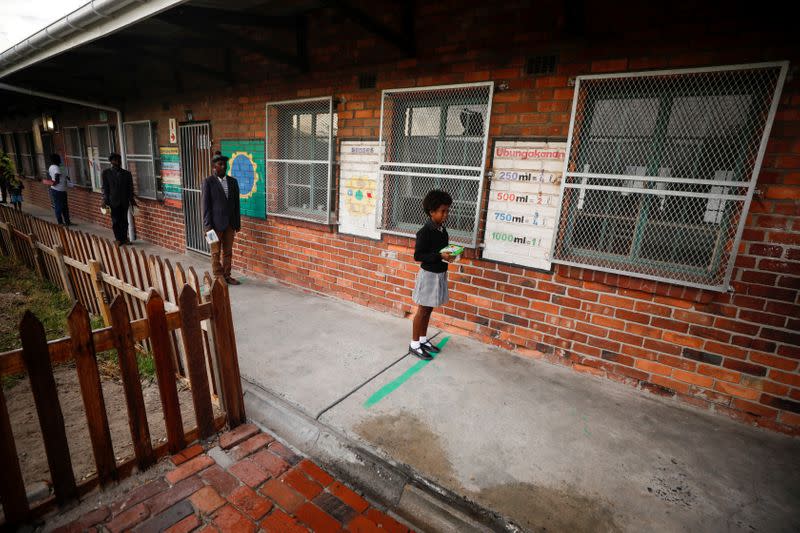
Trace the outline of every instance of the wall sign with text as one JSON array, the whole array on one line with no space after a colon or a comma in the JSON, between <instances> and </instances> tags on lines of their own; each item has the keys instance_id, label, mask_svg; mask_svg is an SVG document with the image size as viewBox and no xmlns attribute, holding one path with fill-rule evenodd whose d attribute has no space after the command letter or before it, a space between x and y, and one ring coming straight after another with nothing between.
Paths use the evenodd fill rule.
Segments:
<instances>
[{"instance_id":1,"label":"wall sign with text","mask_svg":"<svg viewBox=\"0 0 800 533\"><path fill-rule=\"evenodd\" d=\"M494 146L492 175L490 183L488 211L484 238L485 246L482 256L488 259L546 270L551 268L549 252L555 235L555 226L559 211L558 202L567 142L497 141Z\"/></svg>"},{"instance_id":2,"label":"wall sign with text","mask_svg":"<svg viewBox=\"0 0 800 533\"><path fill-rule=\"evenodd\" d=\"M380 239L381 235L377 227L377 219L378 170L380 158L380 146L378 141L342 141L340 150L339 232L368 237L374 239Z\"/></svg>"}]
</instances>

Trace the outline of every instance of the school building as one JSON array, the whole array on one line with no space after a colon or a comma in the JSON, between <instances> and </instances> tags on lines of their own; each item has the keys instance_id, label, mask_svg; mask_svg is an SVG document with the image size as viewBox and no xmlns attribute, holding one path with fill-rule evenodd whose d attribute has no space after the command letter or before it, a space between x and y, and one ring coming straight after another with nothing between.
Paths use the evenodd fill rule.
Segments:
<instances>
[{"instance_id":1,"label":"school building","mask_svg":"<svg viewBox=\"0 0 800 533\"><path fill-rule=\"evenodd\" d=\"M418 266L413 261L414 234L424 221L420 198L433 187L448 190L455 199L448 228L452 241L467 246L464 258L450 268L450 304L434 313L434 324L516 352L596 375L776 431L800 435L800 84L798 35L784 9L741 2L426 1L105 0L87 5L0 55L0 139L26 180L25 201L47 206L46 154L59 153L74 184L68 195L73 215L111 227L100 209L99 179L110 152L120 151L135 178L140 210L135 220L138 237L173 250L207 253L200 211L200 184L217 149L231 158L229 170L240 182L243 226L234 246L234 268L401 316L415 312L411 294Z\"/></svg>"}]
</instances>

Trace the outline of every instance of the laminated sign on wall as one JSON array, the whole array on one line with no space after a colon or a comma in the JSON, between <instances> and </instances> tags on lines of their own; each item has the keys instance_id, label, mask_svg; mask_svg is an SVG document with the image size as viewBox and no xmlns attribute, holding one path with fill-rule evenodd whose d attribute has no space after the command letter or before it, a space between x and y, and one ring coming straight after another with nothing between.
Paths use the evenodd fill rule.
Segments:
<instances>
[{"instance_id":1,"label":"laminated sign on wall","mask_svg":"<svg viewBox=\"0 0 800 533\"><path fill-rule=\"evenodd\" d=\"M182 206L182 197L181 172L179 151L178 147L161 146L159 150L161 162L161 167L162 181L165 203L177 207Z\"/></svg>"},{"instance_id":2,"label":"laminated sign on wall","mask_svg":"<svg viewBox=\"0 0 800 533\"><path fill-rule=\"evenodd\" d=\"M380 157L380 146L378 141L343 141L341 145L340 164L339 232L352 234L376 239L380 239L380 232L376 228L378 168Z\"/></svg>"},{"instance_id":3,"label":"laminated sign on wall","mask_svg":"<svg viewBox=\"0 0 800 533\"><path fill-rule=\"evenodd\" d=\"M558 200L566 150L566 142L499 141L495 144L493 158L493 175L491 179L483 258L546 270L551 268L549 252L555 233L555 225L559 210Z\"/></svg>"}]
</instances>

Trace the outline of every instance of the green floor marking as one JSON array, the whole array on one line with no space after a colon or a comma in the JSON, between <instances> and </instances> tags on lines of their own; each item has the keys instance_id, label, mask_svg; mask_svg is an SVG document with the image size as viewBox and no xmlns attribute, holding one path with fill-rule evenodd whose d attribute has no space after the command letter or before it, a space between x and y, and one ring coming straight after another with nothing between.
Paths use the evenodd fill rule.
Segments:
<instances>
[{"instance_id":1,"label":"green floor marking","mask_svg":"<svg viewBox=\"0 0 800 533\"><path fill-rule=\"evenodd\" d=\"M400 376L382 387L376 392L368 398L364 404L364 408L369 408L379 402L399 387L432 361L420 360ZM446 336L437 345L438 348L443 349L450 337Z\"/></svg>"}]
</instances>

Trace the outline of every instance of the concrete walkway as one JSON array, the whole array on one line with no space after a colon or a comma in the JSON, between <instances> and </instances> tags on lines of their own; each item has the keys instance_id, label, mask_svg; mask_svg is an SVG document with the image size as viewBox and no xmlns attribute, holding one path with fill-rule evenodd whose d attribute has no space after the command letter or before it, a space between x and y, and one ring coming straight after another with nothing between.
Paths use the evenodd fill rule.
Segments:
<instances>
[{"instance_id":1,"label":"concrete walkway","mask_svg":"<svg viewBox=\"0 0 800 533\"><path fill-rule=\"evenodd\" d=\"M524 529L558 531L800 531L800 440L750 427L621 385L535 360L529 360L467 338L441 332L435 341L447 343L440 357L426 365L405 354L411 322L345 302L289 288L275 282L243 278L244 284L231 290L242 378L284 400L310 420L315 420L394 463L408 466L429 480L512 519ZM203 263L193 256L177 256L183 264ZM153 251L173 259L174 255L148 246ZM77 229L94 231L87 223Z\"/></svg>"}]
</instances>

